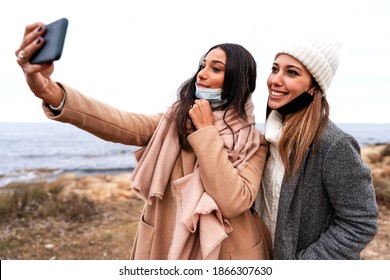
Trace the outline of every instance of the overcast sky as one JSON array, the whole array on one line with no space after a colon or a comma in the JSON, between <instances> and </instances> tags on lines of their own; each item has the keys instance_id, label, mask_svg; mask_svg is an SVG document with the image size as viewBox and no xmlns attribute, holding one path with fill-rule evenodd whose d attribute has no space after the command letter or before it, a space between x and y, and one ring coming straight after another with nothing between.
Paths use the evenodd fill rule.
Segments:
<instances>
[{"instance_id":1,"label":"overcast sky","mask_svg":"<svg viewBox=\"0 0 390 280\"><path fill-rule=\"evenodd\" d=\"M123 0L67 1L45 0L38 1L22 0L16 1L4 0L0 12L1 33L0 56L0 122L37 122L48 121L40 108L40 102L29 90L13 53L19 46L26 25L38 21L49 23L62 17L70 19L62 59L55 63L55 71L52 78L69 85L90 96L127 111L151 114L165 111L175 98L178 87L196 71L199 58L212 46L219 43L228 42L241 44L252 53L258 64L258 79L254 99L257 122L264 122L267 94L266 79L270 71L277 42L290 36L311 34L315 32L324 32L339 37L343 43L339 69L327 94L331 109L331 119L338 123L390 123L390 2L385 0L326 0L320 1L308 0L280 1L232 0L171 0L127 1Z\"/></svg>"}]
</instances>

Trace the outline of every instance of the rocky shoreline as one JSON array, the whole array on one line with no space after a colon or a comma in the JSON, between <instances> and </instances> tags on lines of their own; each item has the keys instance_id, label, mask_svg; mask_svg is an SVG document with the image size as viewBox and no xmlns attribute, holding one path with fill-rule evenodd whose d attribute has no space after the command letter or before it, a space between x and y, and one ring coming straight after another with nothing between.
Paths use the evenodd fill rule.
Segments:
<instances>
[{"instance_id":1,"label":"rocky shoreline","mask_svg":"<svg viewBox=\"0 0 390 280\"><path fill-rule=\"evenodd\" d=\"M52 182L48 182L25 184L10 184L1 189L0 214L0 259L128 259L141 211L144 203L130 190L129 173L113 175L100 175L79 177L75 174L68 173L60 176ZM375 238L363 252L362 257L370 260L390 259L390 144L367 146L362 148L362 158L372 171L373 181L380 210L378 234ZM19 192L18 197L10 194Z\"/></svg>"},{"instance_id":2,"label":"rocky shoreline","mask_svg":"<svg viewBox=\"0 0 390 280\"><path fill-rule=\"evenodd\" d=\"M381 144L379 145L372 145L363 147L361 152L363 160L371 170L373 183L377 198L378 205L380 210L379 214L378 223L379 229L378 233L374 239L363 252L362 256L366 259L377 260L390 260L390 144Z\"/></svg>"}]
</instances>

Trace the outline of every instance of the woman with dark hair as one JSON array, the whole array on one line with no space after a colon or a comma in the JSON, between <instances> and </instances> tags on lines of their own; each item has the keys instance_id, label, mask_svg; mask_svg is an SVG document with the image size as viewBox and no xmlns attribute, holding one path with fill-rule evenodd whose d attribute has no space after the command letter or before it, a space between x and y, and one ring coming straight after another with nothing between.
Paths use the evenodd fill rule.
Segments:
<instances>
[{"instance_id":1,"label":"woman with dark hair","mask_svg":"<svg viewBox=\"0 0 390 280\"><path fill-rule=\"evenodd\" d=\"M212 47L208 52L219 48L225 52L227 63L224 70L224 80L220 96L223 101L212 99L208 99L214 110L218 108L225 111L229 108L233 108L239 115L241 117L245 119L247 118L245 107L246 100L249 98L255 89L256 85L257 72L256 71L256 63L251 54L240 45L232 44L222 44ZM182 138L180 141L184 142L183 148L188 148L186 123L181 120L188 118L187 117L189 108L192 106L195 100L202 97L196 96L198 74L202 69L203 60L200 62L199 68L195 75L184 83L180 88L177 102L183 104L175 109L177 117L176 122L177 130ZM242 73L245 75L239 75L236 73Z\"/></svg>"},{"instance_id":2,"label":"woman with dark hair","mask_svg":"<svg viewBox=\"0 0 390 280\"><path fill-rule=\"evenodd\" d=\"M204 56L195 75L180 86L177 100L165 114L150 116L121 111L86 96L66 85L51 81L50 76L54 69L53 65L31 65L28 58L43 45L44 24L36 23L26 27L25 37L16 53L18 63L24 71L27 83L34 94L43 100L43 110L50 119L70 123L105 140L143 147L136 154L138 165L131 175L132 187L145 202L131 256L132 259L269 259L271 255L269 250L270 240L268 231L260 219L251 208L257 195L268 146L263 136L255 127L254 108L251 98L256 82L256 63L251 54L242 46L235 44L222 44L212 47Z\"/></svg>"}]
</instances>

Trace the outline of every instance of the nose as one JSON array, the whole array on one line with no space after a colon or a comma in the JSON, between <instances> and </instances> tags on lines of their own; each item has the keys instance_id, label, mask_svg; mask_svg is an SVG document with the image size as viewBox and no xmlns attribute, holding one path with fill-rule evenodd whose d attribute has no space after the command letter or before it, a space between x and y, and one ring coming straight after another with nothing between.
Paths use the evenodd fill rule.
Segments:
<instances>
[{"instance_id":1,"label":"nose","mask_svg":"<svg viewBox=\"0 0 390 280\"><path fill-rule=\"evenodd\" d=\"M205 68L201 69L198 73L198 78L203 80L207 78L207 71L204 70L207 68Z\"/></svg>"},{"instance_id":2,"label":"nose","mask_svg":"<svg viewBox=\"0 0 390 280\"><path fill-rule=\"evenodd\" d=\"M283 81L281 72L277 72L279 73L271 73L269 77L269 81L274 85L278 85L279 86L283 84Z\"/></svg>"}]
</instances>

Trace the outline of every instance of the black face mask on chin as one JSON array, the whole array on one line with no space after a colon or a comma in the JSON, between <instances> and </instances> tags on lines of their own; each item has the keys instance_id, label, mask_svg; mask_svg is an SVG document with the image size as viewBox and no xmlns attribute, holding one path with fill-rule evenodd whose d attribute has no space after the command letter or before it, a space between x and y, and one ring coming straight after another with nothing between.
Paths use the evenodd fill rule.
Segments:
<instances>
[{"instance_id":1,"label":"black face mask on chin","mask_svg":"<svg viewBox=\"0 0 390 280\"><path fill-rule=\"evenodd\" d=\"M277 109L274 110L276 110L281 114L285 116L289 114L294 113L310 105L314 99L314 95L315 94L311 95L306 91L301 94L292 100L288 103Z\"/></svg>"}]
</instances>

